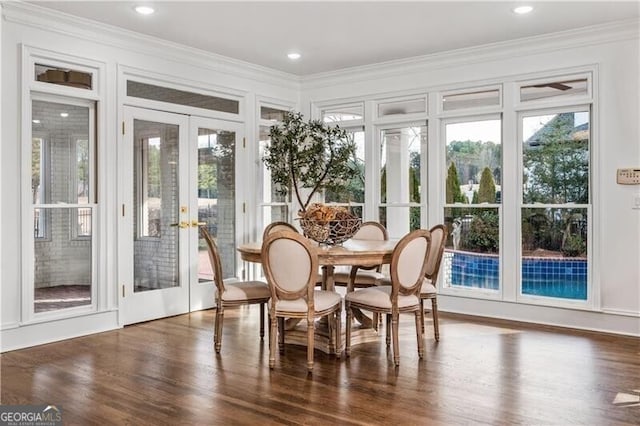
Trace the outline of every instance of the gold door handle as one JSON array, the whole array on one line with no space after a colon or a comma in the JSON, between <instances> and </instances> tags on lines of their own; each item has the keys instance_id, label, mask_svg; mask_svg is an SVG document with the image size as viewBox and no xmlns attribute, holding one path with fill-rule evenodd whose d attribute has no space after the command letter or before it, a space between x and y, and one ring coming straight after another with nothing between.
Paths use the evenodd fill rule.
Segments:
<instances>
[{"instance_id":1,"label":"gold door handle","mask_svg":"<svg viewBox=\"0 0 640 426\"><path fill-rule=\"evenodd\" d=\"M190 226L188 222L184 221L182 221L178 223L173 223L169 225L172 227L176 227L183 228L181 229L187 228Z\"/></svg>"},{"instance_id":2,"label":"gold door handle","mask_svg":"<svg viewBox=\"0 0 640 426\"><path fill-rule=\"evenodd\" d=\"M191 226L194 227L203 226L207 225L207 222L199 222L196 220L192 220L191 222Z\"/></svg>"}]
</instances>

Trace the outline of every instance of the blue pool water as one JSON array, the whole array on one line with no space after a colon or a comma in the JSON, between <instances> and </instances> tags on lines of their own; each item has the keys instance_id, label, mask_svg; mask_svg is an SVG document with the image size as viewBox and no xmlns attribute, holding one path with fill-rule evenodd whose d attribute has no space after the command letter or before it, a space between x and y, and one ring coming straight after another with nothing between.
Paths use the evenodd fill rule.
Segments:
<instances>
[{"instance_id":1,"label":"blue pool water","mask_svg":"<svg viewBox=\"0 0 640 426\"><path fill-rule=\"evenodd\" d=\"M578 300L587 300L587 264L586 259L564 258L539 258L532 257L523 259L522 268L522 294ZM491 255L463 252L446 251L444 260L445 276L448 285L495 290L499 290L499 259L497 255Z\"/></svg>"}]
</instances>

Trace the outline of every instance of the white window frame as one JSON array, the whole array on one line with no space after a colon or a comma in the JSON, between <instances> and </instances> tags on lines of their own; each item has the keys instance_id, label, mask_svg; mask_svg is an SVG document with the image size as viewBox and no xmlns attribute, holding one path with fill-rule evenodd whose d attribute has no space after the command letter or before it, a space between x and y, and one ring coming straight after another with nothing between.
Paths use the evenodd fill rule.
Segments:
<instances>
[{"instance_id":1,"label":"white window frame","mask_svg":"<svg viewBox=\"0 0 640 426\"><path fill-rule=\"evenodd\" d=\"M95 138L89 143L98 148L95 139L106 140L106 131L104 126L98 128L96 121L106 122L106 109L101 106L104 101L106 66L104 62L94 61L23 44L21 48L21 118L21 130L22 140L21 149L22 167L20 188L23 211L31 213L24 216L21 224L22 246L21 255L22 269L21 278L22 288L20 325L53 321L59 319L83 316L113 307L115 288L103 285L98 278L107 275L106 264L97 262L98 249L107 250L107 242L97 236L104 235L107 223L100 221L100 213L106 204L98 205L96 196L99 177L94 174L93 183L93 203L79 206L91 209L92 222L91 255L91 304L35 314L34 305L34 268L35 256L33 248L35 243L33 211L35 207L69 208L77 205L34 205L31 195L31 147L33 135L32 122L32 100L38 100L71 104L75 103L82 106L92 105L90 119L94 121L90 138ZM87 89L48 83L39 81L35 77L35 63L55 67L72 69L92 74L92 88ZM106 179L102 179L101 193L106 195ZM102 167L101 175L105 176L106 167ZM91 161L95 164L95 158Z\"/></svg>"},{"instance_id":2,"label":"white window frame","mask_svg":"<svg viewBox=\"0 0 640 426\"><path fill-rule=\"evenodd\" d=\"M505 124L502 112L482 113L470 113L472 109L456 110L456 112L464 111L465 115L458 114L440 120L440 136L439 144L441 163L438 168L441 172L440 190L442 202L439 217L443 218L443 209L448 208L469 208L474 209L497 208L499 217L499 259L498 278L499 286L498 290L493 290L468 287L445 287L443 281L444 273L440 274L439 290L442 294L492 300L503 300L505 291L504 271L505 267L504 256L504 196L501 195L501 203L483 204L463 204L459 203L451 204L446 204L446 178L448 167L446 163L446 125L453 124L482 121L499 120L501 129L502 164L501 169L501 188L504 187L504 128ZM475 109L472 111L485 110L485 107Z\"/></svg>"},{"instance_id":3,"label":"white window frame","mask_svg":"<svg viewBox=\"0 0 640 426\"><path fill-rule=\"evenodd\" d=\"M599 289L594 286L593 279L595 243L593 209L595 192L593 188L595 163L594 150L595 142L593 137L594 133L593 127L594 115L591 102L585 103L571 104L569 95L563 106L551 106L547 108L522 110L517 113L518 143L518 158L517 195L518 207L516 211L517 237L516 253L517 257L517 276L516 301L520 303L577 309L590 310L597 309L599 302ZM523 175L524 171L523 158L523 131L522 120L526 117L581 111L589 112L590 139L589 144L589 204L568 203L560 204L544 204L540 203L528 204L523 204ZM556 208L561 209L570 208L585 209L587 213L587 299L583 300L568 299L533 295L526 295L522 293L522 208ZM556 100L552 104L557 104Z\"/></svg>"}]
</instances>

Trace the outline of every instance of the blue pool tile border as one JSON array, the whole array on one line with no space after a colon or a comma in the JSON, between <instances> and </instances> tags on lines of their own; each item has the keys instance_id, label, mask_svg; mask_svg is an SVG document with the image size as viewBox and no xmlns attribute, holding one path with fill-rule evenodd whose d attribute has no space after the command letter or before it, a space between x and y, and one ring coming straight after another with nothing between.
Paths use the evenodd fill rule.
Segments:
<instances>
[{"instance_id":1,"label":"blue pool tile border","mask_svg":"<svg viewBox=\"0 0 640 426\"><path fill-rule=\"evenodd\" d=\"M534 295L579 300L587 300L587 260L583 258L524 257L522 263L522 293L526 295ZM495 290L499 290L499 271L500 263L498 255L446 250L444 262L447 285Z\"/></svg>"}]
</instances>

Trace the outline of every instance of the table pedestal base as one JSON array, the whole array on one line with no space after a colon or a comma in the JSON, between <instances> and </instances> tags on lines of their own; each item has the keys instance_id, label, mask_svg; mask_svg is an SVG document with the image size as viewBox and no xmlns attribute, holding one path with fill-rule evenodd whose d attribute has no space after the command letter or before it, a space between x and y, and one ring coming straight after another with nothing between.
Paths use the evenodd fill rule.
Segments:
<instances>
[{"instance_id":1,"label":"table pedestal base","mask_svg":"<svg viewBox=\"0 0 640 426\"><path fill-rule=\"evenodd\" d=\"M352 324L351 339L351 343L352 347L357 344L380 341L381 333L371 328L363 327L356 322ZM326 321L315 321L315 331L314 348L331 355L329 342L330 338L329 331ZM306 321L300 321L296 326L285 331L285 344L291 344L307 346L307 332ZM341 327L340 346L337 352L337 356L341 357L345 348L346 323L342 322Z\"/></svg>"}]
</instances>

